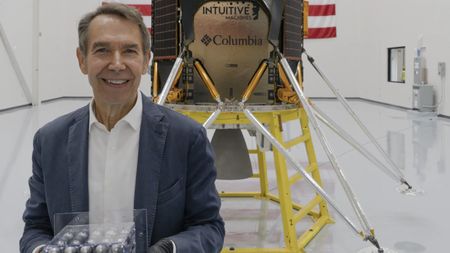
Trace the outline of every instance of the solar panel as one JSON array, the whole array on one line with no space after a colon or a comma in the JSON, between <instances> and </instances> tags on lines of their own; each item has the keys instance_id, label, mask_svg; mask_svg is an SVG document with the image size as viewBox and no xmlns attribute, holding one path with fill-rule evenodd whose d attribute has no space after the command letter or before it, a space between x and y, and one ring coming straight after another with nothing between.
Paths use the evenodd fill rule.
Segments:
<instances>
[{"instance_id":1,"label":"solar panel","mask_svg":"<svg viewBox=\"0 0 450 253\"><path fill-rule=\"evenodd\" d=\"M175 59L178 54L178 9L177 0L154 0L153 5L154 10L153 17L153 51L156 60L167 59Z\"/></svg>"},{"instance_id":2,"label":"solar panel","mask_svg":"<svg viewBox=\"0 0 450 253\"><path fill-rule=\"evenodd\" d=\"M303 46L303 15L302 17L303 1L301 0L287 0L284 13L284 17L283 44L283 53L286 58L290 60L300 60Z\"/></svg>"}]
</instances>

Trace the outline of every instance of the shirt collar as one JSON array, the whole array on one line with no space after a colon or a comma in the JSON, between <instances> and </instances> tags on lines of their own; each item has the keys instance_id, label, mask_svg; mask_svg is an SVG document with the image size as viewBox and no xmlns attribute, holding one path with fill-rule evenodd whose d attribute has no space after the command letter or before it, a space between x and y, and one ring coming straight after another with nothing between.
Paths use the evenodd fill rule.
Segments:
<instances>
[{"instance_id":1,"label":"shirt collar","mask_svg":"<svg viewBox=\"0 0 450 253\"><path fill-rule=\"evenodd\" d=\"M137 100L135 104L131 110L121 119L116 123L116 126L122 122L127 123L136 131L140 130L140 126L142 117L142 112L143 108L142 101L142 94L138 90L137 94ZM106 128L103 124L99 122L95 115L94 108L94 98L92 98L92 99L89 106L89 133L94 125L101 126L106 129Z\"/></svg>"}]
</instances>

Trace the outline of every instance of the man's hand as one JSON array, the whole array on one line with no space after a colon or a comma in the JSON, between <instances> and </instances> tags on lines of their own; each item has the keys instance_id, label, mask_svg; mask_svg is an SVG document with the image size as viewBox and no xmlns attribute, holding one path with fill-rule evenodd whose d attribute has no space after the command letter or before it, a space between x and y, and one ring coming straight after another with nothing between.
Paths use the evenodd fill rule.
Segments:
<instances>
[{"instance_id":1,"label":"man's hand","mask_svg":"<svg viewBox=\"0 0 450 253\"><path fill-rule=\"evenodd\" d=\"M172 253L173 251L173 244L171 240L167 239L162 239L148 249L148 253Z\"/></svg>"}]
</instances>

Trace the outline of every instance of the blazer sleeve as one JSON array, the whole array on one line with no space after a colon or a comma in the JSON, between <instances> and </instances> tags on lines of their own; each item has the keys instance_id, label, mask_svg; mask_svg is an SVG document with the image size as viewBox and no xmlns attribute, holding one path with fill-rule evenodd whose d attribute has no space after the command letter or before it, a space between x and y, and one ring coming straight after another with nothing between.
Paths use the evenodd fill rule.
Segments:
<instances>
[{"instance_id":1,"label":"blazer sleeve","mask_svg":"<svg viewBox=\"0 0 450 253\"><path fill-rule=\"evenodd\" d=\"M40 132L39 130L34 137L32 159L32 175L29 180L30 196L26 203L26 208L23 217L25 224L24 232L20 241L20 253L30 253L38 246L48 243L53 238L53 232L47 208L45 193L43 174L41 163L41 155Z\"/></svg>"},{"instance_id":2,"label":"blazer sleeve","mask_svg":"<svg viewBox=\"0 0 450 253\"><path fill-rule=\"evenodd\" d=\"M219 213L221 202L215 187L216 171L214 164L213 153L212 148L207 138L205 129L202 127L198 127L194 140L189 149L188 157L188 167L185 215L184 224L184 231L176 235L169 237L175 244L178 252L195 253L211 253L220 252L223 246L223 242L225 234L224 223Z\"/></svg>"}]
</instances>

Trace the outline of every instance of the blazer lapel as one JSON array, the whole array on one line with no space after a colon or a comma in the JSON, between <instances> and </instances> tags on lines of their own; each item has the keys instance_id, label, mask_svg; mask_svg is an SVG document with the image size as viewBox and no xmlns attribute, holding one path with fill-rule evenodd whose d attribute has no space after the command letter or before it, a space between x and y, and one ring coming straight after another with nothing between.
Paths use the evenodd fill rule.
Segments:
<instances>
[{"instance_id":1,"label":"blazer lapel","mask_svg":"<svg viewBox=\"0 0 450 253\"><path fill-rule=\"evenodd\" d=\"M88 179L88 146L89 138L88 140L89 111L88 106L84 106L75 117L75 123L69 128L68 145L68 160L69 186L71 206L72 212L85 212L89 210Z\"/></svg>"},{"instance_id":2,"label":"blazer lapel","mask_svg":"<svg viewBox=\"0 0 450 253\"><path fill-rule=\"evenodd\" d=\"M146 209L147 213L148 235L148 240L149 244L152 234L156 209L159 184L160 172L163 161L163 156L168 128L168 123L164 121L164 116L157 106L151 103L149 99L145 96L142 96L143 102L143 111L140 135L137 173L136 178L135 195L135 199L134 203L135 209Z\"/></svg>"}]
</instances>

